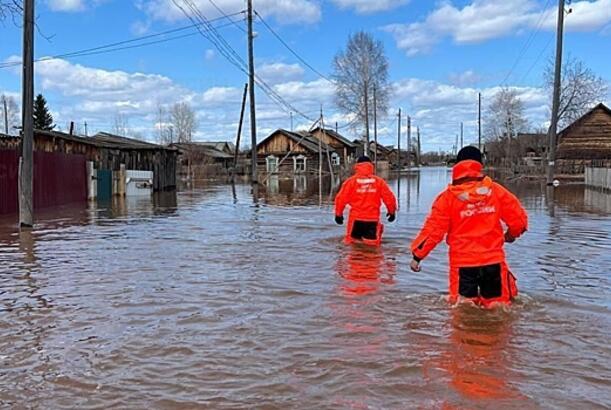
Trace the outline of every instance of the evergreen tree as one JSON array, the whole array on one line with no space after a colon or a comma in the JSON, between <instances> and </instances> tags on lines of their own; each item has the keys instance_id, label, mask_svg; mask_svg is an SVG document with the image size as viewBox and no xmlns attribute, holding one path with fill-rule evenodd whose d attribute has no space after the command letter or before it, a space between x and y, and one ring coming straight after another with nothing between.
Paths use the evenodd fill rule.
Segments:
<instances>
[{"instance_id":1,"label":"evergreen tree","mask_svg":"<svg viewBox=\"0 0 611 410\"><path fill-rule=\"evenodd\" d=\"M35 99L33 113L33 117L34 129L46 131L50 131L54 129L53 118L47 106L47 103L45 99L42 94L38 94Z\"/></svg>"}]
</instances>

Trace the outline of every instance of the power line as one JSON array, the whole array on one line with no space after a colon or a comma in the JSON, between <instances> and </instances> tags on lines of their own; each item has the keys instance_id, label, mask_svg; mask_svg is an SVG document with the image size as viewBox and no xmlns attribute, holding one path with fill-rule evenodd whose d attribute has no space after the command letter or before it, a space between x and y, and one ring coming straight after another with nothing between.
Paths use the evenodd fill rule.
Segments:
<instances>
[{"instance_id":1,"label":"power line","mask_svg":"<svg viewBox=\"0 0 611 410\"><path fill-rule=\"evenodd\" d=\"M142 47L171 41L197 35L197 33L190 33L154 41L123 47L117 47L119 46L136 42L179 32L191 29L196 28L197 24L186 26L157 33L138 37L132 39L116 42L94 47L66 53L38 59L34 62L39 62L67 58L94 55L117 51ZM0 63L0 69L5 68L22 65L22 62L8 62L4 63ZM216 29L226 27L231 24L224 24L216 27ZM225 17L221 17L213 20L217 21L225 19ZM244 12L239 12L232 15L242 14Z\"/></svg>"},{"instance_id":2,"label":"power line","mask_svg":"<svg viewBox=\"0 0 611 410\"><path fill-rule=\"evenodd\" d=\"M551 0L547 0L547 1L540 16L534 31L532 32L523 46L512 66L502 82L501 81L501 85L506 85L509 78L521 60L532 43L535 37L538 33L542 26L542 24L545 18L549 13L548 7L550 4Z\"/></svg>"},{"instance_id":3,"label":"power line","mask_svg":"<svg viewBox=\"0 0 611 410\"><path fill-rule=\"evenodd\" d=\"M523 76L520 81L520 83L523 83L527 78L531 72L538 63L551 44L553 39L554 39L554 36L550 36L548 40L548 41L539 54L533 63L529 68L525 74Z\"/></svg>"},{"instance_id":4,"label":"power line","mask_svg":"<svg viewBox=\"0 0 611 410\"><path fill-rule=\"evenodd\" d=\"M267 29L287 48L294 56L311 70L322 78L330 82L334 81L316 69L307 62L283 40L279 34L267 23L259 13L255 9L255 13L260 20Z\"/></svg>"},{"instance_id":5,"label":"power line","mask_svg":"<svg viewBox=\"0 0 611 410\"><path fill-rule=\"evenodd\" d=\"M228 19L239 29L246 34L246 30L241 26L235 22L216 4L214 0L209 0L209 1L224 17Z\"/></svg>"}]
</instances>

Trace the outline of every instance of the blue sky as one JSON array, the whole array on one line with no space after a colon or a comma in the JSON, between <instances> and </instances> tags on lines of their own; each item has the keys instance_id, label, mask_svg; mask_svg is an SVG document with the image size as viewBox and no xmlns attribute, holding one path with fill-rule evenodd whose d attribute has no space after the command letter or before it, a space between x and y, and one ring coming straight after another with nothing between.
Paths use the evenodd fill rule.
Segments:
<instances>
[{"instance_id":1,"label":"blue sky","mask_svg":"<svg viewBox=\"0 0 611 410\"><path fill-rule=\"evenodd\" d=\"M468 142L476 136L477 92L483 92L485 106L501 85L515 87L524 103L531 125L536 128L545 125L548 109L548 94L542 87L542 70L554 51L555 0L472 0L452 1L392 0L254 0L254 7L265 20L304 60L324 74L331 74L333 56L345 45L348 34L365 29L383 42L388 56L394 91L390 111L380 124L380 139L390 145L396 140L396 111L400 107L413 117L413 123L421 127L424 150L450 150L461 121L465 122L465 138ZM89 133L101 130L111 130L118 116L127 119L131 133L155 140L158 107L186 100L196 110L199 122L197 138L204 140L233 139L237 125L241 89L246 79L243 73L227 62L210 41L191 30L170 35L196 33L188 37L144 47L96 55L47 61L37 64L36 91L46 95L58 125L64 129L71 120L81 125L87 120ZM135 38L189 25L189 21L171 0L38 0L36 56L40 58ZM333 85L307 68L274 37L261 22L256 22L256 61L259 74L281 95L309 117L316 117L322 103L328 123L345 124L350 120L333 105ZM611 81L611 0L572 1L573 13L567 16L565 52L581 60L604 80ZM246 39L242 15L234 15L235 25L222 17L214 4L230 15L245 10L245 0L191 0L206 18L215 20L219 33L246 60ZM290 114L274 104L261 92L257 90L260 139L273 129L290 126ZM9 21L0 24L0 63L18 60L21 52L20 30ZM0 92L19 98L20 82L19 67L0 68ZM309 121L295 114L295 127L308 127ZM356 138L361 130L346 128L347 137ZM249 139L246 128L244 138Z\"/></svg>"}]
</instances>

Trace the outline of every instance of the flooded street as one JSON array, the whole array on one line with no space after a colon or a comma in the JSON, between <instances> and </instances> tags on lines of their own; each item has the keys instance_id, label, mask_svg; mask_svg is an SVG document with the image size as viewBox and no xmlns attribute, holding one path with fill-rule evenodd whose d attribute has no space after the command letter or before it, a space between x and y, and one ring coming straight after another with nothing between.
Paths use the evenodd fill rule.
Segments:
<instances>
[{"instance_id":1,"label":"flooded street","mask_svg":"<svg viewBox=\"0 0 611 410\"><path fill-rule=\"evenodd\" d=\"M0 408L153 408L160 409L223 408L401 409L408 408L563 408L574 409L611 408L611 196L579 186L560 187L549 202L544 188L536 184L512 186L530 215L529 233L507 248L509 264L517 277L521 295L510 310L483 311L466 305L451 309L443 298L447 291L447 248L441 244L423 264L422 273L409 272L409 243L417 232L434 198L450 179L447 169L428 169L390 182L401 203L397 221L387 225L382 249L351 248L341 242L345 228L334 224L328 186L320 198L316 180L273 181L253 194L250 185L217 185L92 209L68 208L41 215L34 231L19 233L12 220L0 218Z\"/></svg>"}]
</instances>

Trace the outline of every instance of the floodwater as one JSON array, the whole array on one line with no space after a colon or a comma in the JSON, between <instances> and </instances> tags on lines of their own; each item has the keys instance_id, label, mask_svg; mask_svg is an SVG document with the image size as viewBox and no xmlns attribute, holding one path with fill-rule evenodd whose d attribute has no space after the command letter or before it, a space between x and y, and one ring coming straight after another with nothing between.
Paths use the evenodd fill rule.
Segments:
<instances>
[{"instance_id":1,"label":"floodwater","mask_svg":"<svg viewBox=\"0 0 611 410\"><path fill-rule=\"evenodd\" d=\"M518 278L521 296L509 310L484 311L470 306L450 307L444 300L447 284L446 245L442 245L424 262L422 273L410 273L408 247L437 192L443 188L449 177L446 169L425 169L390 183L401 198L397 223L387 225L382 249L351 248L342 244L343 228L333 224L328 185L322 187L322 196L314 180L269 181L269 186L253 193L249 185L214 185L148 199L136 199L92 209L66 208L41 214L33 232L18 233L10 219L0 220L0 408L264 409L485 409L580 409L611 408L611 216L611 196L577 186L559 187L552 201L540 185L512 186L530 212L530 229L524 238L508 247L509 263Z\"/></svg>"}]
</instances>

